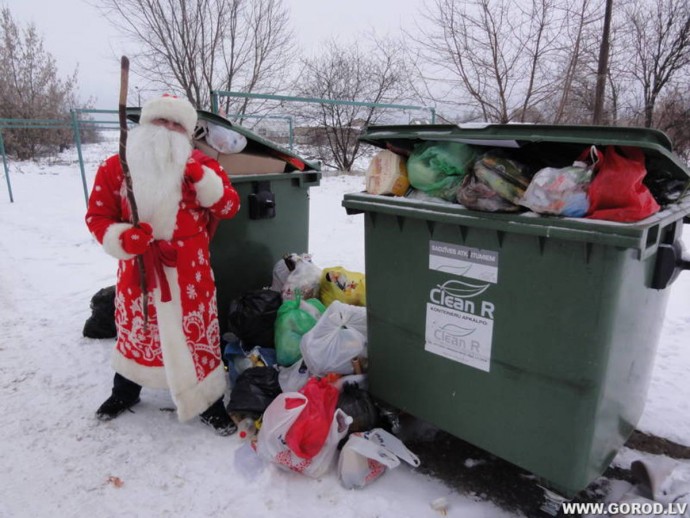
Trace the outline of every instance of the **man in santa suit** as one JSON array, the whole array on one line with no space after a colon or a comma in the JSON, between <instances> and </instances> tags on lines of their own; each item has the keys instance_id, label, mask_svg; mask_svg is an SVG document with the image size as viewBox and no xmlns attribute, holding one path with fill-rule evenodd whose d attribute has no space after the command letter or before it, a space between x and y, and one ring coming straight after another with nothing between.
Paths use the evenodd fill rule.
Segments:
<instances>
[{"instance_id":1,"label":"man in santa suit","mask_svg":"<svg viewBox=\"0 0 690 518\"><path fill-rule=\"evenodd\" d=\"M169 95L149 101L142 107L139 126L129 131L127 157L140 224L134 227L121 164L118 155L112 156L100 164L89 200L85 223L107 253L119 259L115 303L118 334L111 365L116 372L111 396L98 409L96 415L100 420L111 420L138 403L142 386L169 389L176 406L179 420L186 421L197 415L222 435L228 435L237 430L222 404L226 385L226 373L220 357L220 338L214 280L209 258L210 224L214 218L232 218L240 207L238 195L219 163L192 149L191 136L197 123L197 111L188 101ZM144 257L146 301L143 297L138 261L139 256Z\"/></svg>"}]
</instances>

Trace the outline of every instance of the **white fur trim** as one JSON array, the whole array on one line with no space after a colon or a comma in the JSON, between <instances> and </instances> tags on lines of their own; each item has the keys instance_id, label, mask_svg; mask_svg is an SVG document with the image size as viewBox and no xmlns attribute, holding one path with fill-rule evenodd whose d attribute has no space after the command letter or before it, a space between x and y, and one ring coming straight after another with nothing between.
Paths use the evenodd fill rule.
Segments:
<instances>
[{"instance_id":1,"label":"white fur trim","mask_svg":"<svg viewBox=\"0 0 690 518\"><path fill-rule=\"evenodd\" d=\"M212 169L206 166L201 166L204 173L200 181L196 182L194 185L197 195L197 200L201 206L207 208L212 206L220 200L223 195L224 188L222 180Z\"/></svg>"},{"instance_id":2,"label":"white fur trim","mask_svg":"<svg viewBox=\"0 0 690 518\"><path fill-rule=\"evenodd\" d=\"M140 124L144 124L149 123L154 120L160 118L176 122L182 125L190 137L193 133L197 122L197 113L195 108L188 100L171 96L165 96L148 101L142 108L140 118Z\"/></svg>"},{"instance_id":3,"label":"white fur trim","mask_svg":"<svg viewBox=\"0 0 690 518\"><path fill-rule=\"evenodd\" d=\"M203 412L213 403L224 395L227 383L222 362L207 378L200 382L197 378L192 355L187 345L183 325L183 317L177 271L175 268L164 267L165 272L171 290L172 300L163 304L160 299L160 289L156 288L154 293L163 358L168 384L173 399L177 407L179 421L186 421Z\"/></svg>"},{"instance_id":4,"label":"white fur trim","mask_svg":"<svg viewBox=\"0 0 690 518\"><path fill-rule=\"evenodd\" d=\"M227 374L224 366L221 361L217 368L210 373L202 382L193 387L193 389L180 393L174 394L173 396L177 406L178 418L181 421L186 421L202 413L223 396L227 388Z\"/></svg>"},{"instance_id":5,"label":"white fur trim","mask_svg":"<svg viewBox=\"0 0 690 518\"><path fill-rule=\"evenodd\" d=\"M126 378L142 386L150 388L161 389L168 388L166 375L164 367L151 367L143 366L134 361L123 356L117 348L115 348L111 360L111 364L114 370Z\"/></svg>"},{"instance_id":6,"label":"white fur trim","mask_svg":"<svg viewBox=\"0 0 690 518\"><path fill-rule=\"evenodd\" d=\"M123 232L134 226L129 223L114 223L109 226L104 234L102 245L106 253L118 259L127 260L136 256L128 253L122 248L122 246L120 238Z\"/></svg>"}]
</instances>

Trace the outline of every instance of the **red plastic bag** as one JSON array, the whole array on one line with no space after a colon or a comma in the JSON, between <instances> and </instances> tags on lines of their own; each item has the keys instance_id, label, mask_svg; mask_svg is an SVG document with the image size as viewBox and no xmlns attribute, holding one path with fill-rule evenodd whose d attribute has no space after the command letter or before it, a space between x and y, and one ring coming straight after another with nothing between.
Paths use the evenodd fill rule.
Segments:
<instances>
[{"instance_id":1,"label":"red plastic bag","mask_svg":"<svg viewBox=\"0 0 690 518\"><path fill-rule=\"evenodd\" d=\"M285 442L293 453L299 457L306 459L311 459L319 453L327 439L335 411L339 395L339 391L325 379L310 378L306 384L299 392L307 396L307 402L305 407L288 431L285 437Z\"/></svg>"},{"instance_id":2,"label":"red plastic bag","mask_svg":"<svg viewBox=\"0 0 690 518\"><path fill-rule=\"evenodd\" d=\"M599 163L598 172L594 177L590 185L588 193L590 206L587 218L623 222L634 222L645 218L659 211L660 207L649 190L642 182L646 173L644 153L638 148L632 147L620 147L620 153L612 146L608 146L603 154L603 158Z\"/></svg>"},{"instance_id":3,"label":"red plastic bag","mask_svg":"<svg viewBox=\"0 0 690 518\"><path fill-rule=\"evenodd\" d=\"M303 394L298 392L280 393L263 413L262 424L258 434L255 450L259 456L281 468L315 478L321 477L331 468L337 452L338 445L347 434L353 419L341 410L336 407L327 437L318 454L311 458L307 459L295 455L286 442L285 436L307 405L307 397Z\"/></svg>"}]
</instances>

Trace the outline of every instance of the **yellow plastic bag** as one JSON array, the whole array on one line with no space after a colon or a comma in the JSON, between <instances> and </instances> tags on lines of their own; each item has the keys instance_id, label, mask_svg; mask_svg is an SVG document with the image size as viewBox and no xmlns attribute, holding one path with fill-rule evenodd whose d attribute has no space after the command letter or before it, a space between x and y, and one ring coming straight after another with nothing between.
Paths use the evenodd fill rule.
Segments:
<instances>
[{"instance_id":1,"label":"yellow plastic bag","mask_svg":"<svg viewBox=\"0 0 690 518\"><path fill-rule=\"evenodd\" d=\"M351 272L341 267L323 268L320 283L320 299L327 308L335 299L347 304L358 306L366 306L365 275L361 273Z\"/></svg>"}]
</instances>

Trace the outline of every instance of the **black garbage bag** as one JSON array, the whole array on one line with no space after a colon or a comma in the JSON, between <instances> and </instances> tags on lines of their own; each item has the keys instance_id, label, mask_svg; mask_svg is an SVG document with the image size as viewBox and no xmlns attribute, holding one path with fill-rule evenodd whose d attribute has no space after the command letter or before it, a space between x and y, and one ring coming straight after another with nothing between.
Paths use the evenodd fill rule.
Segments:
<instances>
[{"instance_id":1,"label":"black garbage bag","mask_svg":"<svg viewBox=\"0 0 690 518\"><path fill-rule=\"evenodd\" d=\"M371 397L367 391L362 389L355 383L347 383L344 385L336 406L351 417L353 421L349 428L349 433L367 431L379 426L380 418L378 410Z\"/></svg>"},{"instance_id":2,"label":"black garbage bag","mask_svg":"<svg viewBox=\"0 0 690 518\"><path fill-rule=\"evenodd\" d=\"M90 304L92 312L91 316L86 321L83 330L83 336L91 338L112 338L116 337L115 313L115 286L110 286L101 289L93 295Z\"/></svg>"},{"instance_id":3,"label":"black garbage bag","mask_svg":"<svg viewBox=\"0 0 690 518\"><path fill-rule=\"evenodd\" d=\"M228 327L245 345L250 346L274 347L274 326L278 310L283 302L280 292L268 289L261 289L248 292L231 302L228 317Z\"/></svg>"},{"instance_id":4,"label":"black garbage bag","mask_svg":"<svg viewBox=\"0 0 690 518\"><path fill-rule=\"evenodd\" d=\"M227 409L229 413L235 413L248 414L257 417L261 415L268 406L281 392L281 390L278 379L278 371L272 367L253 367L243 371L238 377L233 387Z\"/></svg>"}]
</instances>

